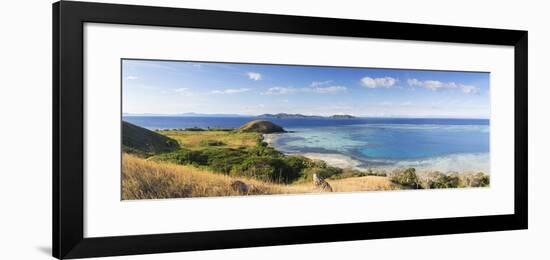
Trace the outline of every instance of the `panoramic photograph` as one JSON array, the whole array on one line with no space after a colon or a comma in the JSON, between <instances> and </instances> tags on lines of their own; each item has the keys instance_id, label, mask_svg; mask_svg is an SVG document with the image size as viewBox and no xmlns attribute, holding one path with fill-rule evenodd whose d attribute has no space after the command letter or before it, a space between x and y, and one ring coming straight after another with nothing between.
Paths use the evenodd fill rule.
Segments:
<instances>
[{"instance_id":1,"label":"panoramic photograph","mask_svg":"<svg viewBox=\"0 0 550 260\"><path fill-rule=\"evenodd\" d=\"M412 190L428 192L434 189L490 187L490 73L457 71L296 65L130 59L122 59L122 87L121 148L122 158L121 195L123 200L270 195L318 193Z\"/></svg>"}]
</instances>

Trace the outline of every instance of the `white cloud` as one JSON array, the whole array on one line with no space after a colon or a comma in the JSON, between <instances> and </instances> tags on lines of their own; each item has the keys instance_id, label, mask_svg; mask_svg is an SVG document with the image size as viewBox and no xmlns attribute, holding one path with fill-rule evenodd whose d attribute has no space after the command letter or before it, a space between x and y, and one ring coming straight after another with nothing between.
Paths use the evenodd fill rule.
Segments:
<instances>
[{"instance_id":1,"label":"white cloud","mask_svg":"<svg viewBox=\"0 0 550 260\"><path fill-rule=\"evenodd\" d=\"M184 92L186 92L190 89L186 88L176 88L178 89L174 89L174 91L179 93Z\"/></svg>"},{"instance_id":2,"label":"white cloud","mask_svg":"<svg viewBox=\"0 0 550 260\"><path fill-rule=\"evenodd\" d=\"M407 82L409 86L422 86L423 83L417 79L415 78L411 79L408 79Z\"/></svg>"},{"instance_id":3,"label":"white cloud","mask_svg":"<svg viewBox=\"0 0 550 260\"><path fill-rule=\"evenodd\" d=\"M289 87L273 87L271 88L270 88L265 92L261 94L265 95L283 95L296 93L300 91L300 89Z\"/></svg>"},{"instance_id":4,"label":"white cloud","mask_svg":"<svg viewBox=\"0 0 550 260\"><path fill-rule=\"evenodd\" d=\"M369 88L378 88L382 87L387 88L393 87L399 80L395 78L389 77L376 78L372 78L367 76L361 79L361 84L366 87Z\"/></svg>"},{"instance_id":5,"label":"white cloud","mask_svg":"<svg viewBox=\"0 0 550 260\"><path fill-rule=\"evenodd\" d=\"M461 85L461 89L463 93L470 94L478 94L479 92L479 88L475 87L476 86L466 85Z\"/></svg>"},{"instance_id":6,"label":"white cloud","mask_svg":"<svg viewBox=\"0 0 550 260\"><path fill-rule=\"evenodd\" d=\"M347 88L343 86L328 86L326 87L306 87L302 88L284 87L274 87L270 88L265 92L261 94L265 95L283 95L299 93L308 93L329 94L333 94L347 91Z\"/></svg>"},{"instance_id":7,"label":"white cloud","mask_svg":"<svg viewBox=\"0 0 550 260\"><path fill-rule=\"evenodd\" d=\"M176 88L178 89L173 89L173 92L175 92L179 94L180 95L188 96L192 96L193 94L190 90L189 88Z\"/></svg>"},{"instance_id":8,"label":"white cloud","mask_svg":"<svg viewBox=\"0 0 550 260\"><path fill-rule=\"evenodd\" d=\"M252 80L257 81L262 79L262 75L260 73L254 72L248 72L247 74L248 78Z\"/></svg>"},{"instance_id":9,"label":"white cloud","mask_svg":"<svg viewBox=\"0 0 550 260\"><path fill-rule=\"evenodd\" d=\"M432 90L434 91L442 89L460 89L463 93L468 94L475 94L479 93L479 88L472 85L458 84L454 82L443 82L435 80L428 80L422 81L414 78L407 80L408 85L414 87L420 87Z\"/></svg>"},{"instance_id":10,"label":"white cloud","mask_svg":"<svg viewBox=\"0 0 550 260\"><path fill-rule=\"evenodd\" d=\"M251 90L248 88L239 88L237 89L233 89L215 90L211 91L212 94L233 94L246 92Z\"/></svg>"},{"instance_id":11,"label":"white cloud","mask_svg":"<svg viewBox=\"0 0 550 260\"><path fill-rule=\"evenodd\" d=\"M344 92L348 89L347 88L343 86L329 86L327 87L323 87L311 88L313 92L318 93L324 94L328 94Z\"/></svg>"},{"instance_id":12,"label":"white cloud","mask_svg":"<svg viewBox=\"0 0 550 260\"><path fill-rule=\"evenodd\" d=\"M314 81L309 85L312 87L316 87L330 84L334 81L330 80L325 80L327 81Z\"/></svg>"},{"instance_id":13,"label":"white cloud","mask_svg":"<svg viewBox=\"0 0 550 260\"><path fill-rule=\"evenodd\" d=\"M126 77L127 80L136 80L140 78L136 76L130 76L132 75Z\"/></svg>"}]
</instances>

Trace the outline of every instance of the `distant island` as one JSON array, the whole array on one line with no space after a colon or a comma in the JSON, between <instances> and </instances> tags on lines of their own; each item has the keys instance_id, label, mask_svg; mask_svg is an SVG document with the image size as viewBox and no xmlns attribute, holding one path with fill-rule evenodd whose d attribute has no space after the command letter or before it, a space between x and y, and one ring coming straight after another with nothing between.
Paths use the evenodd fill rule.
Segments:
<instances>
[{"instance_id":1,"label":"distant island","mask_svg":"<svg viewBox=\"0 0 550 260\"><path fill-rule=\"evenodd\" d=\"M344 114L340 114L329 116L308 115L298 114L278 113L276 114L265 114L259 115L256 117L263 118L313 118L323 118L344 119L351 119L356 118L355 116Z\"/></svg>"},{"instance_id":2,"label":"distant island","mask_svg":"<svg viewBox=\"0 0 550 260\"><path fill-rule=\"evenodd\" d=\"M351 119L356 118L355 116L344 114L337 114L339 115L334 115L330 116L330 118L339 119Z\"/></svg>"}]
</instances>

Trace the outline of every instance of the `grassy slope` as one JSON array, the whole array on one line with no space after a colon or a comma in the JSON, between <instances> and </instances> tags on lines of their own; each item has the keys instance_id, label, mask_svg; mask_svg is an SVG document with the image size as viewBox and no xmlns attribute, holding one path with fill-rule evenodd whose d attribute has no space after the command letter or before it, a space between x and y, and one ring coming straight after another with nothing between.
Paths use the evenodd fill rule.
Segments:
<instances>
[{"instance_id":1,"label":"grassy slope","mask_svg":"<svg viewBox=\"0 0 550 260\"><path fill-rule=\"evenodd\" d=\"M146 160L124 153L122 167L123 176L122 181L122 196L124 200L199 197L224 196L247 195L290 194L318 192L311 184L288 185L274 184L246 178L234 178L189 166L161 163ZM399 189L393 184L385 177L367 176L328 181L335 191L340 192ZM230 187L233 180L241 180L251 187L247 194L241 194Z\"/></svg>"},{"instance_id":2,"label":"grassy slope","mask_svg":"<svg viewBox=\"0 0 550 260\"><path fill-rule=\"evenodd\" d=\"M235 178L186 165L179 165L167 163L161 163L150 161L128 154L124 154L122 166L123 177L122 182L122 195L123 199L149 199L172 198L198 197L221 196L246 195L278 194L283 193L300 193L309 192L308 187L290 187L287 185L272 184L250 179L239 178ZM233 180L240 180L252 187L248 194L241 194L230 187Z\"/></svg>"},{"instance_id":3,"label":"grassy slope","mask_svg":"<svg viewBox=\"0 0 550 260\"><path fill-rule=\"evenodd\" d=\"M223 143L220 147L232 148L247 147L252 147L256 145L258 140L261 136L257 133L238 133L227 131L173 131L165 130L165 131L158 132L177 141L181 146L191 150L204 148L204 144L203 141L219 141Z\"/></svg>"},{"instance_id":4,"label":"grassy slope","mask_svg":"<svg viewBox=\"0 0 550 260\"><path fill-rule=\"evenodd\" d=\"M149 130L132 124L124 121L122 121L122 141L123 147L125 151L131 151L136 153L147 154L153 154L173 151L179 148L178 143L173 139Z\"/></svg>"},{"instance_id":5,"label":"grassy slope","mask_svg":"<svg viewBox=\"0 0 550 260\"><path fill-rule=\"evenodd\" d=\"M367 191L374 191L393 190L402 189L399 185L392 183L388 177L376 176L366 176L362 177L352 177L343 179L333 180L326 180L332 187L335 192L344 192Z\"/></svg>"}]
</instances>

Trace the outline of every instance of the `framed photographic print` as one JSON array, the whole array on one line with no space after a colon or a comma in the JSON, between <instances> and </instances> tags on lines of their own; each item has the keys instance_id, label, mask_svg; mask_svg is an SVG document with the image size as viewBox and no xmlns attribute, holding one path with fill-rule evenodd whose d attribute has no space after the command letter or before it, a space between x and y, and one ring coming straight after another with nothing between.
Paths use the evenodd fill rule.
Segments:
<instances>
[{"instance_id":1,"label":"framed photographic print","mask_svg":"<svg viewBox=\"0 0 550 260\"><path fill-rule=\"evenodd\" d=\"M76 258L398 237L527 229L527 31L200 10L63 1L53 4L53 255L58 258Z\"/></svg>"}]
</instances>

